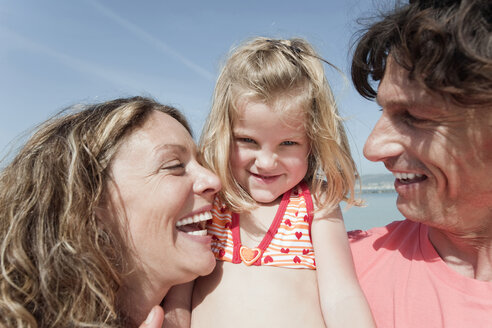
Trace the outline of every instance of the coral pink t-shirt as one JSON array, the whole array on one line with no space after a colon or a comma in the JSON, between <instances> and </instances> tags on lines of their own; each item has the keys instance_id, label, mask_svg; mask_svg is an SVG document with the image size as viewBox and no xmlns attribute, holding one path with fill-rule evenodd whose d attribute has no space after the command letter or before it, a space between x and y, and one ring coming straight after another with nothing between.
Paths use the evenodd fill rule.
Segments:
<instances>
[{"instance_id":1,"label":"coral pink t-shirt","mask_svg":"<svg viewBox=\"0 0 492 328\"><path fill-rule=\"evenodd\" d=\"M428 227L422 224L406 220L394 222L385 227L372 229L368 231L349 231L349 237L359 280L369 302L379 328L394 327L460 327L492 327L492 283L472 279L461 275L449 268L439 256L428 238Z\"/></svg>"}]
</instances>

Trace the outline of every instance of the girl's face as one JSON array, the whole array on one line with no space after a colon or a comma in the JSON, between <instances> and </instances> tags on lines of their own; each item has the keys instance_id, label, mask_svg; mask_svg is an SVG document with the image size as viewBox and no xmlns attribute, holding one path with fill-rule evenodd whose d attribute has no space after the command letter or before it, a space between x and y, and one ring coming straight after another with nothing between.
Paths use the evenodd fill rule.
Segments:
<instances>
[{"instance_id":1,"label":"girl's face","mask_svg":"<svg viewBox=\"0 0 492 328\"><path fill-rule=\"evenodd\" d=\"M303 107L292 105L283 110L274 110L273 107L258 100L249 99L239 103L237 116L233 124L233 142L231 146L231 167L234 178L251 196L258 203L268 204L275 201L284 193L298 184L305 176L308 169L309 141L304 127L305 111Z\"/></svg>"}]
</instances>

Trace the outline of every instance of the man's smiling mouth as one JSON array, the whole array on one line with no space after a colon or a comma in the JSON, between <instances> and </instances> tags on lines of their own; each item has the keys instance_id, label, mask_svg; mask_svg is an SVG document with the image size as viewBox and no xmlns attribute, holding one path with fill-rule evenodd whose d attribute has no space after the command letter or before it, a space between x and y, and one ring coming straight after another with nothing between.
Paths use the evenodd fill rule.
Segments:
<instances>
[{"instance_id":1,"label":"man's smiling mouth","mask_svg":"<svg viewBox=\"0 0 492 328\"><path fill-rule=\"evenodd\" d=\"M401 183L406 184L424 181L425 180L427 179L427 176L423 174L413 173L408 173L392 172L395 178Z\"/></svg>"}]
</instances>

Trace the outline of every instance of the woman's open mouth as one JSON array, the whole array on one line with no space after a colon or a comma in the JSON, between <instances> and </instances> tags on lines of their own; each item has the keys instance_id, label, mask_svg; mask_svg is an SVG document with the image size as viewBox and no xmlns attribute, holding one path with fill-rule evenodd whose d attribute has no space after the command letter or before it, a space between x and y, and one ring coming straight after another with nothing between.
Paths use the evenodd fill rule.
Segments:
<instances>
[{"instance_id":1,"label":"woman's open mouth","mask_svg":"<svg viewBox=\"0 0 492 328\"><path fill-rule=\"evenodd\" d=\"M176 223L176 227L178 230L186 233L192 235L207 236L206 222L212 218L212 214L208 211L206 212L199 213L190 217L184 218L180 220Z\"/></svg>"}]
</instances>

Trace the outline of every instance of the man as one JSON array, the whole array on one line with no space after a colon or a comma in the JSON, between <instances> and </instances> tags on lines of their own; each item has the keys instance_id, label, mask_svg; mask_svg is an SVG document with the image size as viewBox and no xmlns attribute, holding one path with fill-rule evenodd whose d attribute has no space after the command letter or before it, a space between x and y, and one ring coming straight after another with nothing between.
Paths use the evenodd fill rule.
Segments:
<instances>
[{"instance_id":1,"label":"man","mask_svg":"<svg viewBox=\"0 0 492 328\"><path fill-rule=\"evenodd\" d=\"M407 220L392 223L386 227L350 233L353 254L360 282L369 302L378 327L492 327L492 0L455 0L439 1L411 0L409 4L398 9L370 27L358 41L352 65L352 77L357 90L366 98L375 98L382 109L381 116L364 146L364 154L370 161L381 161L395 176L395 188L398 194L397 207ZM372 81L379 81L377 92L372 87Z\"/></svg>"}]
</instances>

